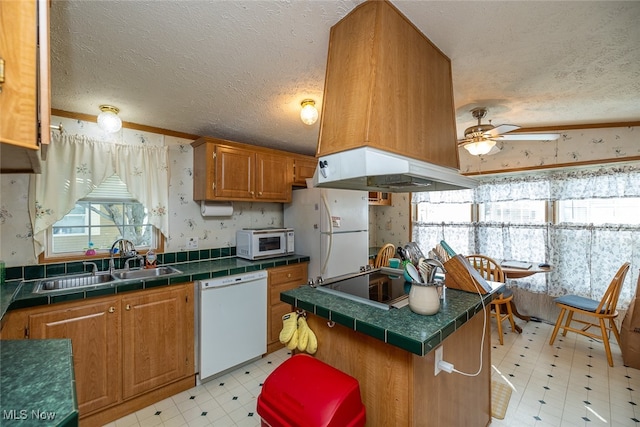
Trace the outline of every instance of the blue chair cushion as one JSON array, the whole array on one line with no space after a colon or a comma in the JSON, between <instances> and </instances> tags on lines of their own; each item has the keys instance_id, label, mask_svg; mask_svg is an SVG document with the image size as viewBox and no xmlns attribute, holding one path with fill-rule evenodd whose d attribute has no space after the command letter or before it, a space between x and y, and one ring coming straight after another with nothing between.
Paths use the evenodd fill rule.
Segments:
<instances>
[{"instance_id":1,"label":"blue chair cushion","mask_svg":"<svg viewBox=\"0 0 640 427\"><path fill-rule=\"evenodd\" d=\"M600 301L595 300L580 296L574 295L566 295L555 299L554 302L572 307L586 311L589 311L595 313L600 302Z\"/></svg>"}]
</instances>

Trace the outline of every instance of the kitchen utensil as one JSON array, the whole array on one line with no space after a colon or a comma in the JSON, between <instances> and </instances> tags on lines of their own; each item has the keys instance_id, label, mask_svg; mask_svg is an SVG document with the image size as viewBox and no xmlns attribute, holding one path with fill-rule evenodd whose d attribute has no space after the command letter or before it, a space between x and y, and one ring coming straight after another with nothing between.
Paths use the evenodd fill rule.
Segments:
<instances>
[{"instance_id":1,"label":"kitchen utensil","mask_svg":"<svg viewBox=\"0 0 640 427\"><path fill-rule=\"evenodd\" d=\"M399 246L398 247L396 251L400 259L403 261L407 259L407 255L405 250L403 247Z\"/></svg>"},{"instance_id":2,"label":"kitchen utensil","mask_svg":"<svg viewBox=\"0 0 640 427\"><path fill-rule=\"evenodd\" d=\"M412 263L407 263L405 266L405 271L404 275L405 279L409 282L412 282L423 283L419 273L418 271Z\"/></svg>"}]
</instances>

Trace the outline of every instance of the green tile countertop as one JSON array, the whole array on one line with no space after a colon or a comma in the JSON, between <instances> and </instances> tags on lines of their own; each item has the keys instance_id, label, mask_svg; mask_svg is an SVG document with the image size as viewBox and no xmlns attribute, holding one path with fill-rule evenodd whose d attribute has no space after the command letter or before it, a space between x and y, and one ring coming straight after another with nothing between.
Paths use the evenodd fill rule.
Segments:
<instances>
[{"instance_id":1,"label":"green tile countertop","mask_svg":"<svg viewBox=\"0 0 640 427\"><path fill-rule=\"evenodd\" d=\"M498 287L482 298L477 294L451 289L446 289L444 298L441 302L440 311L434 315L428 316L413 313L408 306L397 309L385 310L320 291L307 285L295 289L282 292L280 296L281 301L288 303L297 308L305 310L318 316L342 325L413 353L422 356L428 353L475 315L483 309L482 300L489 311L489 303L495 293L504 287Z\"/></svg>"},{"instance_id":2,"label":"green tile countertop","mask_svg":"<svg viewBox=\"0 0 640 427\"><path fill-rule=\"evenodd\" d=\"M141 280L141 279L120 280L98 285L81 288L60 290L44 293L34 293L34 288L41 279L23 281L17 280L7 281L4 286L0 287L0 319L9 310L83 299L152 288L238 274L309 261L309 256L294 255L255 261L251 261L236 257L221 258L164 264L179 269L181 273Z\"/></svg>"},{"instance_id":3,"label":"green tile countertop","mask_svg":"<svg viewBox=\"0 0 640 427\"><path fill-rule=\"evenodd\" d=\"M78 426L78 410L76 396L71 341L67 339L57 339L53 340L0 340L0 393L2 397L0 405L0 425L31 426Z\"/></svg>"}]
</instances>

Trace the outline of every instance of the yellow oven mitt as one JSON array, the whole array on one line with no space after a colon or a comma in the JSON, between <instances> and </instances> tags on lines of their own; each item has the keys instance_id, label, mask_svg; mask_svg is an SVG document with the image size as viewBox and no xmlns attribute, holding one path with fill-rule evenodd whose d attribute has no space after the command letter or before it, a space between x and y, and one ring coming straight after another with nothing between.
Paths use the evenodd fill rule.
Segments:
<instances>
[{"instance_id":1,"label":"yellow oven mitt","mask_svg":"<svg viewBox=\"0 0 640 427\"><path fill-rule=\"evenodd\" d=\"M292 312L286 314L282 317L283 327L279 335L279 339L282 344L286 344L293 338L294 334L297 330L297 312ZM297 346L297 339L296 344Z\"/></svg>"},{"instance_id":2,"label":"yellow oven mitt","mask_svg":"<svg viewBox=\"0 0 640 427\"><path fill-rule=\"evenodd\" d=\"M307 353L311 354L312 356L317 351L318 341L317 343L317 338L314 333L310 328L306 328L308 329L308 341L306 349Z\"/></svg>"},{"instance_id":3,"label":"yellow oven mitt","mask_svg":"<svg viewBox=\"0 0 640 427\"><path fill-rule=\"evenodd\" d=\"M299 351L305 351L307 347L308 340L308 336L309 328L303 315L298 318L298 343L297 347Z\"/></svg>"},{"instance_id":4,"label":"yellow oven mitt","mask_svg":"<svg viewBox=\"0 0 640 427\"><path fill-rule=\"evenodd\" d=\"M297 329L295 329L292 337L286 345L286 347L290 350L294 350L297 346L299 341L298 336L299 338L299 333Z\"/></svg>"}]
</instances>

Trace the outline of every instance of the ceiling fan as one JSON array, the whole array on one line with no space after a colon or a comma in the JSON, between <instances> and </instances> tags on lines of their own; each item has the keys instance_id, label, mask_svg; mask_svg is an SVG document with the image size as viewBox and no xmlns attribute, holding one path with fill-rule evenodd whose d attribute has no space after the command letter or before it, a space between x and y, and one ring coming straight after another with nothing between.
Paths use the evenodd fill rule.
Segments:
<instances>
[{"instance_id":1,"label":"ceiling fan","mask_svg":"<svg viewBox=\"0 0 640 427\"><path fill-rule=\"evenodd\" d=\"M544 133L537 133L527 134L523 133L513 134L507 134L520 128L520 126L505 124L497 126L493 126L489 120L489 124L482 124L481 121L487 114L487 109L484 107L479 107L471 110L472 116L478 120L478 124L470 127L465 130L465 138L458 142L458 147L464 147L471 155L489 155L497 153L500 149L496 145L496 141L513 140L526 140L530 141L535 140L545 141L550 140L555 140L559 138L559 134Z\"/></svg>"}]
</instances>

